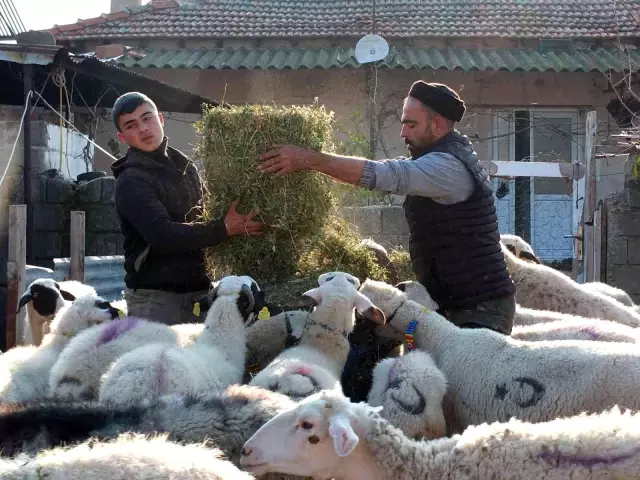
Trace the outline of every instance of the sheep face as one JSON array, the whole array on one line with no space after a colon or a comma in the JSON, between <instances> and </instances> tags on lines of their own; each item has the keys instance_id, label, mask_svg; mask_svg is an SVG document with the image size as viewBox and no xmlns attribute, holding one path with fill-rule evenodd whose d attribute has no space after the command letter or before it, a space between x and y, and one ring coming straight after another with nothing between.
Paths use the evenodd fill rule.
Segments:
<instances>
[{"instance_id":1,"label":"sheep face","mask_svg":"<svg viewBox=\"0 0 640 480\"><path fill-rule=\"evenodd\" d=\"M521 259L533 263L541 264L541 261L537 257L532 247L519 236L511 234L501 234L501 242L512 254Z\"/></svg>"},{"instance_id":2,"label":"sheep face","mask_svg":"<svg viewBox=\"0 0 640 480\"><path fill-rule=\"evenodd\" d=\"M395 285L395 288L406 294L408 299L416 302L432 310L438 310L439 306L430 295L425 287L421 283L414 281L404 281Z\"/></svg>"},{"instance_id":3,"label":"sheep face","mask_svg":"<svg viewBox=\"0 0 640 480\"><path fill-rule=\"evenodd\" d=\"M230 296L237 296L236 302L238 310L241 314L246 325L250 325L253 323L261 309L266 306L264 291L261 290L256 281L249 276L227 276L216 282L214 282L210 291L205 297L197 300L201 304L201 308L205 310L209 310L215 301L221 297Z\"/></svg>"},{"instance_id":4,"label":"sheep face","mask_svg":"<svg viewBox=\"0 0 640 480\"><path fill-rule=\"evenodd\" d=\"M340 293L345 299L352 299L353 308L367 319L381 325L385 323L386 319L384 313L372 302L365 296L360 293L357 289L360 285L359 279L349 274L341 272L329 272L320 276L318 282L320 286L306 292L295 302L297 307L305 307L310 308L322 305L325 300L330 298L332 302ZM344 327L351 329L352 325Z\"/></svg>"},{"instance_id":5,"label":"sheep face","mask_svg":"<svg viewBox=\"0 0 640 480\"><path fill-rule=\"evenodd\" d=\"M77 298L71 305L64 308L57 314L52 323L50 331L55 332L68 336L72 336L83 330L95 325L107 322L119 317L121 312L104 299L100 297L92 295L88 295Z\"/></svg>"},{"instance_id":6,"label":"sheep face","mask_svg":"<svg viewBox=\"0 0 640 480\"><path fill-rule=\"evenodd\" d=\"M22 296L19 301L17 313L27 304L31 301L34 310L40 315L44 317L52 317L64 304L64 300L71 301L76 300L74 295L60 288L59 283L49 278L40 278L31 283Z\"/></svg>"},{"instance_id":7,"label":"sheep face","mask_svg":"<svg viewBox=\"0 0 640 480\"><path fill-rule=\"evenodd\" d=\"M324 390L301 400L293 409L280 413L263 425L244 445L240 462L243 468L257 476L274 472L318 478L326 478L328 472L335 471L340 458L350 455L358 446L360 437L355 431L349 409L365 408L373 412L381 411L381 407L369 407L364 404L352 404L337 390L328 391Z\"/></svg>"}]
</instances>

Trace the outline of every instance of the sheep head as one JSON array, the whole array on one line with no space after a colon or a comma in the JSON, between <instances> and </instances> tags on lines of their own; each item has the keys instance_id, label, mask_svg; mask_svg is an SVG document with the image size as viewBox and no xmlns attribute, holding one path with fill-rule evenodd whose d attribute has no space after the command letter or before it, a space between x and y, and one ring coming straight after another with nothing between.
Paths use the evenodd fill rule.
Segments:
<instances>
[{"instance_id":1,"label":"sheep head","mask_svg":"<svg viewBox=\"0 0 640 480\"><path fill-rule=\"evenodd\" d=\"M51 332L61 334L69 337L74 335L83 330L92 326L110 321L119 317L122 312L114 307L108 302L101 297L92 295L86 295L77 298L72 304L64 307L56 315L51 325Z\"/></svg>"},{"instance_id":2,"label":"sheep head","mask_svg":"<svg viewBox=\"0 0 640 480\"><path fill-rule=\"evenodd\" d=\"M536 256L532 246L519 236L511 234L501 234L500 239L501 243L515 256L523 260L534 263L541 264L540 259Z\"/></svg>"},{"instance_id":3,"label":"sheep head","mask_svg":"<svg viewBox=\"0 0 640 480\"><path fill-rule=\"evenodd\" d=\"M367 319L377 324L381 325L385 323L386 319L383 311L357 290L360 286L360 281L355 277L347 273L341 272L329 272L320 276L318 281L319 286L303 293L301 297L294 302L296 307L307 308L313 308L321 305L325 299L334 295L338 292L345 297L350 296L353 301L353 308Z\"/></svg>"},{"instance_id":4,"label":"sheep head","mask_svg":"<svg viewBox=\"0 0 640 480\"><path fill-rule=\"evenodd\" d=\"M255 319L262 308L266 306L265 297L264 293L260 288L255 280L249 276L225 276L217 282L212 283L212 287L206 295L195 300L200 303L201 310L209 310L214 303L221 297L230 296L237 297L237 307L243 318L246 323L250 323Z\"/></svg>"},{"instance_id":5,"label":"sheep head","mask_svg":"<svg viewBox=\"0 0 640 480\"><path fill-rule=\"evenodd\" d=\"M361 423L369 418L372 412L378 413L383 407L371 407L363 403L353 404L337 389L321 391L302 400L294 407L277 415L262 426L244 445L240 462L243 468L257 476L275 472L292 475L309 476L316 478L327 478L337 469L342 457L346 457L354 454L366 429Z\"/></svg>"},{"instance_id":6,"label":"sheep head","mask_svg":"<svg viewBox=\"0 0 640 480\"><path fill-rule=\"evenodd\" d=\"M31 301L34 310L40 315L44 317L52 317L64 304L64 300L73 301L77 298L71 293L61 289L60 284L54 280L49 278L40 278L32 282L26 290L20 299L16 315L27 304Z\"/></svg>"}]
</instances>

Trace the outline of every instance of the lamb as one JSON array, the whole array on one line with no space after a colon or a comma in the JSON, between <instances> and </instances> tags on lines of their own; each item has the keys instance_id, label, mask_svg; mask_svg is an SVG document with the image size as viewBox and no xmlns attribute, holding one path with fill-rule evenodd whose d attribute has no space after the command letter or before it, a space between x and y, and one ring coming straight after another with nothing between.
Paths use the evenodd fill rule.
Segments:
<instances>
[{"instance_id":1,"label":"lamb","mask_svg":"<svg viewBox=\"0 0 640 480\"><path fill-rule=\"evenodd\" d=\"M61 282L57 282L50 278L41 278L33 281L28 287L20 299L17 311L18 314L22 308L26 306L27 310L24 321L24 328L23 339L24 345L40 345L49 324L55 314L66 304L81 296L88 295L97 295L94 288L77 281L70 280Z\"/></svg>"},{"instance_id":2,"label":"lamb","mask_svg":"<svg viewBox=\"0 0 640 480\"><path fill-rule=\"evenodd\" d=\"M223 457L222 452L216 448L211 448L206 444L181 445L168 440L166 435L147 436L131 434L123 434L114 440L105 442L87 441L69 448L61 448L45 451L34 458L24 458L13 460L3 460L0 464L0 476L6 480L39 480L45 478L49 480L84 480L88 478L99 480L145 480L150 478L172 480L177 478L189 480L223 480L230 479L247 480L255 478L248 473L241 471Z\"/></svg>"},{"instance_id":3,"label":"lamb","mask_svg":"<svg viewBox=\"0 0 640 480\"><path fill-rule=\"evenodd\" d=\"M395 332L396 338L403 338L408 327L412 327L415 347L423 350L430 354L447 379L448 387L445 399L445 412L448 434L483 422L506 421L513 416L526 421L539 422L583 412L596 412L618 405L622 408L640 408L640 352L634 344L571 340L532 342L520 341L487 329L460 329L438 314L408 299L404 293L387 284L367 279L359 290L389 317L395 312L390 322L376 329Z\"/></svg>"},{"instance_id":4,"label":"lamb","mask_svg":"<svg viewBox=\"0 0 640 480\"><path fill-rule=\"evenodd\" d=\"M354 480L473 479L581 479L604 480L640 477L640 413L622 411L617 407L602 413L561 418L539 424L527 423L514 419L504 423L483 424L467 428L461 435L430 441L417 441L409 439L378 414L379 407L351 403L337 391L324 391L305 399L289 411L279 414L260 428L243 448L241 466L256 475L276 471L299 475L309 475L316 479Z\"/></svg>"},{"instance_id":5,"label":"lamb","mask_svg":"<svg viewBox=\"0 0 640 480\"><path fill-rule=\"evenodd\" d=\"M319 286L304 293L302 297L301 305L316 307L305 327L298 345L288 349L283 352L251 380L250 384L280 392L295 398L303 397L324 388L336 388L340 386L340 376L346 362L349 351L348 335L353 328L355 319L354 308L376 323L385 322L384 315L369 300L358 292L360 281L355 277L345 272L329 272L319 276L318 281Z\"/></svg>"},{"instance_id":6,"label":"lamb","mask_svg":"<svg viewBox=\"0 0 640 480\"><path fill-rule=\"evenodd\" d=\"M382 406L381 416L400 429L410 438L422 438L433 439L442 437L446 435L446 424L442 405L446 390L446 378L429 355L422 351L414 350L401 357L384 359L374 367L372 387L367 400L368 404L375 407Z\"/></svg>"},{"instance_id":7,"label":"lamb","mask_svg":"<svg viewBox=\"0 0 640 480\"><path fill-rule=\"evenodd\" d=\"M503 252L510 275L517 287L516 297L517 303L524 307L556 311L591 318L599 318L613 321L633 327L640 326L640 315L631 308L623 305L611 298L594 291L588 291L567 276L545 265L539 265L524 261L516 257L503 245Z\"/></svg>"},{"instance_id":8,"label":"lamb","mask_svg":"<svg viewBox=\"0 0 640 480\"><path fill-rule=\"evenodd\" d=\"M523 260L539 264L543 263L536 256L532 247L519 236L510 234L501 234L501 241L512 254ZM599 282L588 282L581 285L588 291L594 291L610 297L616 300L624 305L632 307L634 303L630 296L624 290Z\"/></svg>"},{"instance_id":9,"label":"lamb","mask_svg":"<svg viewBox=\"0 0 640 480\"><path fill-rule=\"evenodd\" d=\"M243 385L232 385L222 393L206 393L195 395L172 394L163 396L152 402L121 408L114 408L95 402L67 402L56 400L48 400L0 406L0 450L3 456L13 456L24 453L32 455L43 449L81 442L89 438L108 439L117 437L120 433L131 432L149 434L166 432L171 440L189 443L197 443L208 439L214 441L224 454L238 463L242 446L259 427L278 413L294 405L293 401L287 396L260 388Z\"/></svg>"},{"instance_id":10,"label":"lamb","mask_svg":"<svg viewBox=\"0 0 640 480\"><path fill-rule=\"evenodd\" d=\"M56 314L51 326L51 332L46 335L39 347L31 346L16 347L6 352L0 356L0 403L18 402L43 398L47 395L50 370L62 350L73 336L92 325L110 321L119 316L119 311L113 308L110 304L100 297L89 295L78 298L70 305L64 307Z\"/></svg>"},{"instance_id":11,"label":"lamb","mask_svg":"<svg viewBox=\"0 0 640 480\"><path fill-rule=\"evenodd\" d=\"M109 323L92 327L74 337L63 351L52 368L49 380L49 394L55 398L68 401L84 401L98 400L101 378L118 358L145 345L160 343L169 345L186 346L192 344L202 332L203 324L182 324L170 326L135 317L125 317Z\"/></svg>"},{"instance_id":12,"label":"lamb","mask_svg":"<svg viewBox=\"0 0 640 480\"><path fill-rule=\"evenodd\" d=\"M123 405L132 404L167 393L195 393L205 391L220 391L229 385L242 382L246 356L246 325L250 325L265 305L262 293L254 280L247 276L229 276L221 279L210 293L211 305L207 313L202 332L193 344L185 347L163 344L150 344L125 354L116 361L104 376L99 395L100 402L112 405Z\"/></svg>"}]
</instances>

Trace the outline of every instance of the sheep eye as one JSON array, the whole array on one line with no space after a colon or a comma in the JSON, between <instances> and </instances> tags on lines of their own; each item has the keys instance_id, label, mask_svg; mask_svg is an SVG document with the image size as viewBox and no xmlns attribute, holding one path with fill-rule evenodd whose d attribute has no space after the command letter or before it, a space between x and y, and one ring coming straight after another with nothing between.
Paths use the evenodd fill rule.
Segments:
<instances>
[{"instance_id":1,"label":"sheep eye","mask_svg":"<svg viewBox=\"0 0 640 480\"><path fill-rule=\"evenodd\" d=\"M349 278L347 279L351 284L355 285L355 281L353 279Z\"/></svg>"},{"instance_id":2,"label":"sheep eye","mask_svg":"<svg viewBox=\"0 0 640 480\"><path fill-rule=\"evenodd\" d=\"M110 308L111 306L108 302L104 301L101 302L99 301L95 303L95 305L97 308L104 309Z\"/></svg>"},{"instance_id":3,"label":"sheep eye","mask_svg":"<svg viewBox=\"0 0 640 480\"><path fill-rule=\"evenodd\" d=\"M319 438L317 436L313 435L308 438L308 440L311 444L315 444L319 443Z\"/></svg>"},{"instance_id":4,"label":"sheep eye","mask_svg":"<svg viewBox=\"0 0 640 480\"><path fill-rule=\"evenodd\" d=\"M36 297L40 294L38 292L34 292L33 294L32 292L32 297Z\"/></svg>"},{"instance_id":5,"label":"sheep eye","mask_svg":"<svg viewBox=\"0 0 640 480\"><path fill-rule=\"evenodd\" d=\"M327 283L328 282L333 280L334 278L334 276L330 276L326 278Z\"/></svg>"},{"instance_id":6,"label":"sheep eye","mask_svg":"<svg viewBox=\"0 0 640 480\"><path fill-rule=\"evenodd\" d=\"M306 430L309 430L313 428L313 426L310 422L304 421L301 423L301 427Z\"/></svg>"}]
</instances>

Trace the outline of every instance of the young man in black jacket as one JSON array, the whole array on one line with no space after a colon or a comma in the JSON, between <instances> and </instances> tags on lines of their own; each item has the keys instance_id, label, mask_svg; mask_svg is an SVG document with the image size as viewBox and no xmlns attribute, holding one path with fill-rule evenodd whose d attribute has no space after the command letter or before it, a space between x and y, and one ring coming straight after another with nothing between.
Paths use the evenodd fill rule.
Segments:
<instances>
[{"instance_id":1,"label":"young man in black jacket","mask_svg":"<svg viewBox=\"0 0 640 480\"><path fill-rule=\"evenodd\" d=\"M204 187L196 167L184 154L168 145L168 139L164 134L164 120L153 101L143 94L131 92L120 97L114 105L112 114L119 140L129 145L127 154L113 163L111 168L116 179L115 190L116 208L124 235L126 299L129 314L165 324L198 322L203 320L192 313L194 299L208 291L210 281L206 272L203 249L220 244L235 235L262 235L263 224L254 220L255 212L244 216L236 211L237 200L232 203L225 217L204 223L195 223L202 207Z\"/></svg>"}]
</instances>

